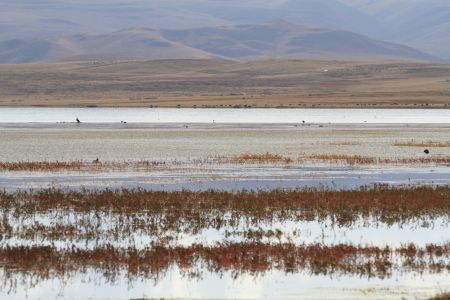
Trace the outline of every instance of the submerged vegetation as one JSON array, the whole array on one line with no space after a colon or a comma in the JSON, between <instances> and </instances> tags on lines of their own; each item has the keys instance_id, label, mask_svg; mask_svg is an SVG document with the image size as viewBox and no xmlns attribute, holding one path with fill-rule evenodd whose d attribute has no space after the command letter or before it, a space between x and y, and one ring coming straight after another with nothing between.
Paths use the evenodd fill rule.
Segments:
<instances>
[{"instance_id":1,"label":"submerged vegetation","mask_svg":"<svg viewBox=\"0 0 450 300\"><path fill-rule=\"evenodd\" d=\"M441 220L442 226L447 226L450 218L450 187L403 187L375 186L351 190L332 190L313 188L300 190L248 191L232 192L210 191L197 192L189 191L166 192L139 190L87 190L69 191L54 189L32 191L0 192L0 273L3 280L0 284L5 290L13 291L23 284L35 285L42 281L57 279L63 281L81 275L89 281L90 276L105 278L110 283L120 282L125 278L128 283L149 279L157 282L174 270L189 278L201 278L207 273L228 274L235 278L245 274L260 276L273 271L289 274L304 273L314 276L355 276L361 278L390 279L394 274L415 273L450 274L450 245L447 240L440 244L400 244L396 246L377 246L368 244L345 242L326 244L316 241L310 244L305 242L300 222L316 222L322 227L345 227L360 222L375 226L379 224L402 226L411 223L432 229L434 220ZM217 239L204 240L195 238L213 232ZM293 221L294 234L286 227L273 226Z\"/></svg>"},{"instance_id":2,"label":"submerged vegetation","mask_svg":"<svg viewBox=\"0 0 450 300\"><path fill-rule=\"evenodd\" d=\"M0 246L12 240L23 240L33 243L48 242L81 243L85 242L95 246L121 241L130 245L135 245L135 238L145 238L149 244L175 244L186 236L197 236L208 230L215 230L224 239L258 242L263 241L301 241L302 236L296 228L289 232L283 229L283 223L316 222L333 227L372 226L383 223L388 226L414 224L421 227L432 227L437 219L443 225L448 224L450 217L450 187L439 187L393 188L385 186L377 186L372 188L362 188L358 190L340 191L317 189L309 189L290 191L279 190L267 192L240 191L235 193L214 191L194 192L189 191L163 192L138 190L66 191L52 189L36 191L20 191L13 193L0 192Z\"/></svg>"},{"instance_id":3,"label":"submerged vegetation","mask_svg":"<svg viewBox=\"0 0 450 300\"><path fill-rule=\"evenodd\" d=\"M204 191L200 192L186 191L167 192L161 191L129 190L97 190L65 191L54 189L35 191L19 191L14 193L0 192L0 209L5 217L7 213L17 217L23 217L59 211L81 213L102 212L124 215L140 214L153 215L164 214L166 217L158 222L178 221L182 218L196 220L214 219L220 223L228 212L236 218L246 217L255 220L322 220L330 217L337 224L345 224L353 222L360 217L374 217L381 222L388 223L406 221L422 217L431 218L439 216L449 217L450 211L450 187L391 187L382 185L354 190L337 191L317 188L298 190L277 190L265 192L241 191L236 193L220 191Z\"/></svg>"},{"instance_id":4,"label":"submerged vegetation","mask_svg":"<svg viewBox=\"0 0 450 300\"><path fill-rule=\"evenodd\" d=\"M172 247L156 246L142 250L116 248L108 246L91 249L79 249L75 247L67 249L59 249L49 246L31 246L7 247L0 249L0 265L3 269L3 285L11 284L15 276L31 277L33 282L54 278L64 278L74 273L85 273L91 269L105 277L109 281L114 283L123 273L129 281L145 278L156 280L163 278L174 265L186 276L201 277L204 271L221 274L229 272L236 278L242 274L260 275L273 270L289 273L307 272L313 275L335 276L340 275L351 275L370 278L374 277L383 279L391 276L393 272L416 272L421 273L426 271L434 273L450 272L450 245L429 245L423 248L418 248L413 245L406 245L397 249L386 247L355 246L342 244L328 247L318 244L303 246L288 244L236 243L238 244L220 244L213 246L193 245L189 247Z\"/></svg>"}]
</instances>

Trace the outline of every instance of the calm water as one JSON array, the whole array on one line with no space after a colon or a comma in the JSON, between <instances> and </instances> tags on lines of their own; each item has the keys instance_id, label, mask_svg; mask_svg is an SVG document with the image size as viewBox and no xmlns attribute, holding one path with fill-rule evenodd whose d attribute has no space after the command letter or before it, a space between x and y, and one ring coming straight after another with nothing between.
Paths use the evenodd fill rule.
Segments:
<instances>
[{"instance_id":1,"label":"calm water","mask_svg":"<svg viewBox=\"0 0 450 300\"><path fill-rule=\"evenodd\" d=\"M74 122L77 117L83 122L90 123L116 123L122 121L133 123L248 123L302 123L302 121L309 123L405 123L413 124L422 123L446 124L450 123L450 110L442 109L175 109L153 108L0 108L0 123L41 123Z\"/></svg>"},{"instance_id":2,"label":"calm water","mask_svg":"<svg viewBox=\"0 0 450 300\"><path fill-rule=\"evenodd\" d=\"M270 128L255 130L193 130L194 125L186 129L181 125L191 123L235 123L246 124L321 123L362 124L366 123L427 124L450 124L450 110L366 109L146 109L85 108L0 108L0 140L1 146L0 161L43 160L92 160L98 157L102 160L178 159L182 160L219 155L231 155L246 152L271 152L294 156L321 153L356 154L380 157L420 157L424 155L421 148L395 147L394 142L414 139L420 142L430 140L445 143L450 141L450 131L447 126L361 125L307 126L285 129ZM109 282L100 273L90 269L61 278L54 276L38 281L31 275L17 276L16 281L0 280L0 299L117 299L124 300L132 298L210 298L317 299L318 295L323 299L426 299L441 291L450 290L449 273L440 274L394 273L392 277L385 280L348 275L334 276L313 275L307 271L291 274L273 270L259 276L243 275L235 279L231 271L220 274L204 271L201 279L184 276L182 271L173 266L157 283L143 276L131 282L125 274L118 274L117 282ZM214 189L225 190L291 188L310 186L350 187L374 183L405 184L449 184L448 168L434 166L427 169L412 170L383 168L370 170L361 169L253 168L247 166L214 170L208 169L192 173L106 174L46 174L6 173L0 174L0 189L12 190L55 186L63 188L136 187L165 190L191 189L195 190ZM334 227L328 222L288 222L263 225L263 229L279 229L296 244L320 242L328 246L342 243L398 246L413 242L417 245L447 242L450 228L446 219L437 219L430 227L422 227L422 222L388 225L364 220L351 227ZM138 232L125 239L118 241L109 236L107 231L116 221L103 217L103 243L140 247L147 246L152 237ZM219 242L225 240L224 231L208 229L195 235L182 235L176 243L185 244ZM64 214L52 220L45 214L28 221L19 216L13 226L31 226L35 221L52 226L72 224L72 215ZM131 123L181 123L179 127L161 131L121 125L120 121ZM12 237L0 241L0 246L24 244L49 245L52 241ZM55 246L89 246L92 240L54 240ZM74 122L77 117L84 123L110 123L114 125L53 125L64 122ZM431 149L438 156L449 155L449 147ZM49 125L16 125L19 123L54 123ZM249 224L227 229L240 231ZM240 240L241 236L231 236L228 240ZM300 229L300 235L294 236L293 229ZM4 270L0 269L0 278L5 278Z\"/></svg>"}]
</instances>

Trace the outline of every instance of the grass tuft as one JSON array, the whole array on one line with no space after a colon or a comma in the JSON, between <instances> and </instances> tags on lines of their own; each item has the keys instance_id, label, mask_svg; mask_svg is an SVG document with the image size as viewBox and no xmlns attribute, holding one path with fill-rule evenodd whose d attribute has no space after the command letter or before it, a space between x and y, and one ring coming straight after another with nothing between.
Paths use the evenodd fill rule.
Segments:
<instances>
[{"instance_id":1,"label":"grass tuft","mask_svg":"<svg viewBox=\"0 0 450 300\"><path fill-rule=\"evenodd\" d=\"M406 142L396 142L395 141L394 146L403 147L410 147L437 148L446 148L450 147L450 142L445 142L447 143L429 141L423 142L417 142L413 140L412 141Z\"/></svg>"}]
</instances>

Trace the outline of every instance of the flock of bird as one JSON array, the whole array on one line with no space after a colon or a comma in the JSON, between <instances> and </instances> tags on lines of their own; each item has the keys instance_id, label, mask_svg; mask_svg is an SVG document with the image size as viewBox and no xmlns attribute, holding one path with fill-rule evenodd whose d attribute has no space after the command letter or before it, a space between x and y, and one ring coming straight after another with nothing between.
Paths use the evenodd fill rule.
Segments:
<instances>
[{"instance_id":1,"label":"flock of bird","mask_svg":"<svg viewBox=\"0 0 450 300\"><path fill-rule=\"evenodd\" d=\"M429 149L425 149L424 152L427 156L428 155L430 154L430 150ZM79 125L81 122L77 116L76 121ZM127 124L127 122L125 121L121 121L121 124ZM302 123L303 124L307 123L303 120ZM189 128L186 124L185 127L185 128ZM215 123L215 120L213 120L213 123ZM98 163L98 159L97 157L97 161Z\"/></svg>"}]
</instances>

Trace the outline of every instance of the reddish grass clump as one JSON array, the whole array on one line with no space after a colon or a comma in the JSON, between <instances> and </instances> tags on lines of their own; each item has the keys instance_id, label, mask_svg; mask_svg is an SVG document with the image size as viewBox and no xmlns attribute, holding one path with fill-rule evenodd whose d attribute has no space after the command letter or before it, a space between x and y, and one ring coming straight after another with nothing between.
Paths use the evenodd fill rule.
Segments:
<instances>
[{"instance_id":1,"label":"reddish grass clump","mask_svg":"<svg viewBox=\"0 0 450 300\"><path fill-rule=\"evenodd\" d=\"M280 156L282 155L267 153L261 154L257 154L245 153L247 154L242 154L231 158L231 162L236 163L288 163L292 163L293 159L288 157Z\"/></svg>"},{"instance_id":2,"label":"reddish grass clump","mask_svg":"<svg viewBox=\"0 0 450 300\"><path fill-rule=\"evenodd\" d=\"M162 240L174 239L180 234L197 234L205 229L226 230L226 235L240 237L253 241L260 241L264 239L280 239L284 233L271 230L264 230L262 226L289 221L330 222L332 226L352 226L360 221L364 222L368 220L373 224L400 225L412 222L421 226L432 226L435 219L440 219L448 224L450 216L450 187L439 187L391 188L384 185L371 188L362 188L358 190L340 191L313 189L290 191L279 190L267 192L258 192L244 191L236 193L216 191L193 192L189 191L169 192L159 192L139 190L65 191L53 189L34 191L21 191L14 193L0 192L0 232L4 239L46 240L51 241L95 241L99 239L116 240L129 237L135 232L154 237L158 237ZM50 223L45 224L34 221L44 216ZM240 225L250 224L254 229L247 228L239 229ZM109 223L108 230L103 229L100 225L105 222ZM67 216L77 217L69 222Z\"/></svg>"},{"instance_id":3,"label":"reddish grass clump","mask_svg":"<svg viewBox=\"0 0 450 300\"><path fill-rule=\"evenodd\" d=\"M14 163L10 162L0 162L0 170L3 171L48 171L69 170L74 170L78 171L86 167L86 163L80 161L66 162L61 162L55 161L57 162L18 162Z\"/></svg>"},{"instance_id":4,"label":"reddish grass clump","mask_svg":"<svg viewBox=\"0 0 450 300\"><path fill-rule=\"evenodd\" d=\"M236 243L238 244L221 244L214 246L193 245L189 247L171 247L157 246L142 250L130 248L124 249L108 246L87 250L74 247L61 250L47 246L24 246L0 248L0 266L4 271L6 279L18 274L32 274L37 281L57 277L63 278L71 273L84 272L91 267L112 282L123 270L131 281L139 278L160 279L173 266L177 266L188 275L201 274L202 269L215 273L231 272L236 277L242 274L258 275L270 271L276 270L288 273L307 271L314 275L353 275L367 277L388 278L395 269L419 272L430 270L438 273L450 271L449 257L450 253L450 245L431 245L437 251L431 252L419 248L414 256L405 249L397 249L347 245L324 246L318 244L306 246L297 246L290 244ZM408 258L414 258L414 263L399 263L397 259L408 262ZM428 253L427 257L417 253ZM434 266L439 265L439 269Z\"/></svg>"},{"instance_id":5,"label":"reddish grass clump","mask_svg":"<svg viewBox=\"0 0 450 300\"><path fill-rule=\"evenodd\" d=\"M156 161L147 161L113 162L102 162L98 160L95 160L91 162L82 161L62 162L57 161L55 162L0 162L0 171L7 171L11 172L18 171L44 171L48 172L65 171L99 171L122 170L150 170L159 167L165 166L166 162Z\"/></svg>"},{"instance_id":6,"label":"reddish grass clump","mask_svg":"<svg viewBox=\"0 0 450 300\"><path fill-rule=\"evenodd\" d=\"M179 225L178 221L197 221L203 224L211 222L225 222L224 215L229 212L231 219L245 217L254 220L279 220L310 221L331 218L335 223L344 225L353 222L361 217L372 217L381 222L388 224L405 221L421 219L429 220L438 217L448 217L450 213L450 187L436 187L393 188L386 186L378 186L371 188L363 188L356 190L340 191L316 189L309 189L289 191L279 190L264 192L243 191L235 193L219 191L205 191L201 192L183 191L172 192L135 190L112 190L92 191L86 190L65 192L61 190L51 189L36 191L21 191L13 193L0 192L0 210L4 212L11 211L13 215L22 217L55 211L84 213L93 212L114 213L124 215L144 213L150 216L164 216L161 221Z\"/></svg>"},{"instance_id":7,"label":"reddish grass clump","mask_svg":"<svg viewBox=\"0 0 450 300\"><path fill-rule=\"evenodd\" d=\"M345 155L327 154L324 154L320 155L315 155L308 157L314 160L329 161L342 161L346 163L351 165L355 165L359 164L361 165L374 164L378 162L375 158L359 156L357 155Z\"/></svg>"},{"instance_id":8,"label":"reddish grass clump","mask_svg":"<svg viewBox=\"0 0 450 300\"><path fill-rule=\"evenodd\" d=\"M242 165L255 164L283 164L287 165L313 163L318 161L351 165L376 165L391 164L404 165L419 164L426 165L433 164L450 165L450 157L446 156L413 157L411 158L379 158L355 155L324 154L293 158L291 157L268 153L258 154L246 153L244 154L228 157L222 156L194 159L187 161L171 160L173 161L135 161L113 162L105 162L97 160L90 162L83 161L63 162L0 162L0 171L7 171L11 172L20 171L27 171L34 172L45 171L49 172L68 171L98 172L103 171L122 171L126 170L139 171L166 170L172 170L177 167L182 166L193 168L205 165L236 164Z\"/></svg>"},{"instance_id":9,"label":"reddish grass clump","mask_svg":"<svg viewBox=\"0 0 450 300\"><path fill-rule=\"evenodd\" d=\"M355 155L348 155L326 154L316 155L309 156L309 159L321 161L338 162L342 162L349 165L367 165L390 164L408 165L413 164L450 164L450 157L427 157L405 158L380 158L370 157Z\"/></svg>"}]
</instances>

